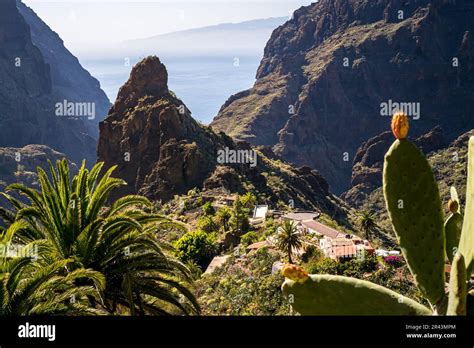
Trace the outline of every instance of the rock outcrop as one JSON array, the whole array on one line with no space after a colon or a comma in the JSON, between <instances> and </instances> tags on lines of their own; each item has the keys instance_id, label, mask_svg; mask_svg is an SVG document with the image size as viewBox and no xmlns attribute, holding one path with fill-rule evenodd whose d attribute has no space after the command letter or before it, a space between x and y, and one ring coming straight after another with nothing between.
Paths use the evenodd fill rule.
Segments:
<instances>
[{"instance_id":1,"label":"rock outcrop","mask_svg":"<svg viewBox=\"0 0 474 348\"><path fill-rule=\"evenodd\" d=\"M61 76L67 76L70 72L70 64L58 62L64 54L58 46L47 47L47 40L40 45L44 51L50 50L47 56L51 57L56 56L58 60L50 60L50 65L41 51L33 42L29 26L19 11L15 0L1 0L0 6L0 147L21 147L31 144L43 144L64 153L74 161L79 163L86 158L89 164L95 163L97 132L92 130L98 121L88 120L89 114L76 113L76 106L83 107L77 103L85 103L95 108L95 116L100 118L101 107L103 100L94 98L82 100L82 96L93 91L83 92L79 90L88 87L79 80L78 86L71 79L69 87L61 82ZM73 112L58 112L57 104L65 101L73 103ZM46 27L38 24L44 32L35 34L38 44L48 35ZM71 73L71 78L78 78L79 74ZM18 5L25 10L23 4Z\"/></svg>"},{"instance_id":2,"label":"rock outcrop","mask_svg":"<svg viewBox=\"0 0 474 348\"><path fill-rule=\"evenodd\" d=\"M361 145L357 151L353 163L350 189L342 194L341 198L354 208L359 209L366 203L367 196L373 191L382 186L382 177L384 157L394 140L392 132L386 131L370 139ZM426 155L444 148L448 145L445 140L444 133L441 127L437 126L424 135L412 140Z\"/></svg>"},{"instance_id":3,"label":"rock outcrop","mask_svg":"<svg viewBox=\"0 0 474 348\"><path fill-rule=\"evenodd\" d=\"M30 187L39 188L37 171L37 167L41 167L48 173L49 171L48 160L54 164L59 160L66 158L66 155L58 152L44 145L34 145L28 145L22 148L14 148L10 147L0 148L0 190L3 191L8 184L18 183L22 183ZM69 161L70 171L73 176L78 170L76 163Z\"/></svg>"},{"instance_id":4,"label":"rock outcrop","mask_svg":"<svg viewBox=\"0 0 474 348\"><path fill-rule=\"evenodd\" d=\"M296 169L283 162L274 155L269 158L264 153L270 154L271 150L265 149L254 152L257 156L254 161L236 163L231 160L219 160L219 151L227 150L250 154L254 149L246 142L236 143L229 137L222 133L217 135L211 129L196 122L187 108L167 87L168 77L166 68L157 57L148 57L134 67L129 79L119 91L117 99L108 116L100 125L100 135L98 149L98 160L104 162L107 168L117 164L117 169L114 175L124 179L129 185L118 194L133 193L141 193L154 200L168 201L175 195L184 194L196 187L203 190L223 189L227 192L242 193L249 190L259 193L268 203L282 201L288 204L292 199L297 207L306 208L317 208L334 215L343 211L335 204L337 198L329 193L327 183L318 172L308 167Z\"/></svg>"},{"instance_id":5,"label":"rock outcrop","mask_svg":"<svg viewBox=\"0 0 474 348\"><path fill-rule=\"evenodd\" d=\"M318 170L329 181L332 192L341 193L350 187L352 167L351 163L360 144L387 129L390 117L382 116L383 103L400 102L420 109L419 115L411 114L417 119L416 137L439 125L443 128L446 139L450 141L474 126L473 108L474 102L474 2L466 0L379 0L322 0L296 11L292 19L274 31L266 47L253 88L230 97L211 124L214 130L225 132L236 139L244 140L253 144L271 146L277 154L296 165L307 165Z\"/></svg>"}]
</instances>

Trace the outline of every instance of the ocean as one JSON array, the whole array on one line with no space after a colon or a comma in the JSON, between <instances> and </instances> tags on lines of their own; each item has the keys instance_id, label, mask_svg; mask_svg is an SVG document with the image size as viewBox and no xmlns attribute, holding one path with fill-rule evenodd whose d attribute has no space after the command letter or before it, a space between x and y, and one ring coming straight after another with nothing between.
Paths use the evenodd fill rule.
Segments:
<instances>
[{"instance_id":1,"label":"ocean","mask_svg":"<svg viewBox=\"0 0 474 348\"><path fill-rule=\"evenodd\" d=\"M168 86L186 105L191 111L194 118L205 124L209 124L227 99L233 94L252 87L255 81L255 76L261 57L242 57L236 58L227 56L217 57L210 57L206 56L194 57L159 57L167 67L169 79ZM128 64L123 58L111 59L94 58L81 61L82 66L99 80L103 89L112 103L115 101L119 88L127 81L132 67L138 60L132 61Z\"/></svg>"}]
</instances>

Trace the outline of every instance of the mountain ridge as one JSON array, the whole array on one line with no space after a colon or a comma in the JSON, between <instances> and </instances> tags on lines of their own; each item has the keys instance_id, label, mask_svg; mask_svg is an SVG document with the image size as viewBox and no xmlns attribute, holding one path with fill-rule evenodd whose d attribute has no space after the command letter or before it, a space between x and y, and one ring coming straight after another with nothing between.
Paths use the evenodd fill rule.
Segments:
<instances>
[{"instance_id":1,"label":"mountain ridge","mask_svg":"<svg viewBox=\"0 0 474 348\"><path fill-rule=\"evenodd\" d=\"M235 139L247 141L255 145L271 146L275 152L286 160L297 165L307 165L317 169L329 181L332 192L341 193L350 186L351 163L361 143L387 129L389 118L381 116L381 104L390 100L420 104L422 114L417 136L438 125L443 126L448 142L473 126L472 110L474 103L474 60L473 23L474 5L466 1L446 2L441 0L429 1L414 0L408 1L387 0L379 1L322 1L297 10L292 19L274 31L265 49L265 53L257 73L257 81L252 88L230 97L211 124L215 130L225 132ZM455 57L459 64L453 67Z\"/></svg>"},{"instance_id":2,"label":"mountain ridge","mask_svg":"<svg viewBox=\"0 0 474 348\"><path fill-rule=\"evenodd\" d=\"M254 150L246 143L236 143L223 133L218 134L194 120L186 106L168 89L167 82L168 76L166 68L155 55L144 59L133 68L129 79L120 90L118 97L107 118L100 123L100 136L98 150L98 158L105 163L105 167L118 166L114 175L125 180L129 184L119 194L142 194L153 200L167 202L176 195L185 194L190 190L196 188L208 191L217 190L231 193L258 192L261 199L275 205L280 201L288 203L292 200L300 208L317 209L341 216L346 215L339 206L338 199L329 193L327 183L318 172L307 167L295 169L281 162L271 154L271 150L263 148L255 149L255 153L258 158L255 166L245 163L222 162L218 160L220 150L226 149L232 151L250 151ZM278 179L278 183L272 186L271 181Z\"/></svg>"}]
</instances>

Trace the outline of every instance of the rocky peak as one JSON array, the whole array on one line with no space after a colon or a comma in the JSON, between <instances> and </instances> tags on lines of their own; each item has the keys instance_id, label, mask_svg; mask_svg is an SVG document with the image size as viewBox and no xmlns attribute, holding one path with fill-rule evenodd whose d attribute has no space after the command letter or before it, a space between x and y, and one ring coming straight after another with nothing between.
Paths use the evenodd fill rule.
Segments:
<instances>
[{"instance_id":1,"label":"rocky peak","mask_svg":"<svg viewBox=\"0 0 474 348\"><path fill-rule=\"evenodd\" d=\"M248 142L235 142L224 133L216 134L210 127L202 126L195 121L181 100L168 90L166 69L157 57L148 57L133 68L130 78L120 90L117 100L104 121L100 123L100 135L98 149L98 160L104 162L106 169L117 164L117 169L114 175L125 180L129 185L116 195L140 193L154 200L168 201L176 195L186 194L190 189L197 188L208 191L221 190L240 194L250 189L269 200L267 203L286 202L293 200L299 208L318 208L333 215L343 211L332 201L336 199L328 191L328 184L318 172L308 167L295 169L285 163L268 149L256 152L257 156L254 167L250 163L224 162L218 160L219 151L254 151ZM277 187L272 186L275 181L282 184Z\"/></svg>"},{"instance_id":2,"label":"rocky peak","mask_svg":"<svg viewBox=\"0 0 474 348\"><path fill-rule=\"evenodd\" d=\"M159 58L155 56L151 56L146 58L133 67L129 78L123 87L121 87L118 94L117 101L137 100L142 97L148 96L155 97L159 97L167 95L169 93L168 86L168 74L165 66L161 62Z\"/></svg>"}]
</instances>

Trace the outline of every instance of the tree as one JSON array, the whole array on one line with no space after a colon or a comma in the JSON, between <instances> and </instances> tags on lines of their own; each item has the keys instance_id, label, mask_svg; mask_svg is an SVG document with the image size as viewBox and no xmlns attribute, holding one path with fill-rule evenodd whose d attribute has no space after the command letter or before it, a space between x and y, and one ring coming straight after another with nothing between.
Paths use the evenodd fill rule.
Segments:
<instances>
[{"instance_id":1,"label":"tree","mask_svg":"<svg viewBox=\"0 0 474 348\"><path fill-rule=\"evenodd\" d=\"M205 232L210 233L217 231L219 228L218 224L214 221L216 219L211 216L207 215L204 215L199 218L197 222L197 227Z\"/></svg>"},{"instance_id":2,"label":"tree","mask_svg":"<svg viewBox=\"0 0 474 348\"><path fill-rule=\"evenodd\" d=\"M205 216L213 216L215 213L214 207L212 206L211 202L207 202L201 207L202 211Z\"/></svg>"},{"instance_id":3,"label":"tree","mask_svg":"<svg viewBox=\"0 0 474 348\"><path fill-rule=\"evenodd\" d=\"M27 252L21 252L19 256L12 257L3 252L0 258L0 315L16 315L14 316L73 314L77 315L100 314L100 310L88 307L89 299L93 297L96 301L100 301L100 293L104 290L105 280L101 273L86 269L78 269L64 276L63 270L71 264L73 260L62 260L47 264L35 261L33 257L25 256ZM89 279L91 286L77 286L77 279ZM32 244L23 248L23 250L35 250L40 251L41 244ZM3 245L9 244L11 240L0 239Z\"/></svg>"},{"instance_id":4,"label":"tree","mask_svg":"<svg viewBox=\"0 0 474 348\"><path fill-rule=\"evenodd\" d=\"M371 233L376 230L377 225L375 221L375 216L370 212L364 210L360 212L358 219L358 224L359 226L365 234L365 238L368 240L370 236Z\"/></svg>"},{"instance_id":5,"label":"tree","mask_svg":"<svg viewBox=\"0 0 474 348\"><path fill-rule=\"evenodd\" d=\"M1 194L13 205L13 214L1 214L7 218L14 214L16 222L21 221L20 227L13 222L7 231L21 244L41 243L47 252L43 257L43 262L49 265L68 260L73 260L67 268L66 278L78 270L90 269L103 274L106 284L102 303L91 301L91 307L102 306L111 313L126 310L132 315L157 314L169 314L170 308L187 314L196 313L200 310L195 298L188 288L191 278L189 271L185 265L172 256L170 247L164 245L157 239L156 232L162 224L170 224L170 220L162 216L146 213L145 209L152 209L152 203L143 196L126 196L113 201L110 206L106 206L112 191L126 184L123 180L111 177L115 167L102 174L103 163L98 163L89 171L83 163L77 175L71 179L67 160L57 161L56 169L50 162L50 180L44 169L38 168L39 191L20 184L10 185L6 191L14 191L26 197L29 202L25 204L6 193ZM86 279L76 281L76 285L92 286L91 282Z\"/></svg>"},{"instance_id":6,"label":"tree","mask_svg":"<svg viewBox=\"0 0 474 348\"><path fill-rule=\"evenodd\" d=\"M302 246L301 235L297 228L297 224L290 220L284 220L282 224L279 228L277 232L276 239L276 244L278 248L282 251L287 253L288 257L289 263L293 263L292 258L292 253L293 249L300 248Z\"/></svg>"},{"instance_id":7,"label":"tree","mask_svg":"<svg viewBox=\"0 0 474 348\"><path fill-rule=\"evenodd\" d=\"M253 209L255 206L257 202L256 196L250 192L248 192L239 198L241 202L243 207L249 209Z\"/></svg>"},{"instance_id":8,"label":"tree","mask_svg":"<svg viewBox=\"0 0 474 348\"><path fill-rule=\"evenodd\" d=\"M232 216L232 212L230 208L226 207L221 207L217 212L217 220L223 227L225 233L228 229L228 225L229 221Z\"/></svg>"},{"instance_id":9,"label":"tree","mask_svg":"<svg viewBox=\"0 0 474 348\"><path fill-rule=\"evenodd\" d=\"M197 231L189 232L183 235L175 244L177 250L177 254L180 260L186 263L192 262L197 264L204 270L210 262L216 251L216 240L214 235L198 229Z\"/></svg>"},{"instance_id":10,"label":"tree","mask_svg":"<svg viewBox=\"0 0 474 348\"><path fill-rule=\"evenodd\" d=\"M249 218L249 209L245 208L242 203L240 196L234 203L233 206L232 216L229 223L233 231L240 235L244 234L248 231L250 227Z\"/></svg>"}]
</instances>

